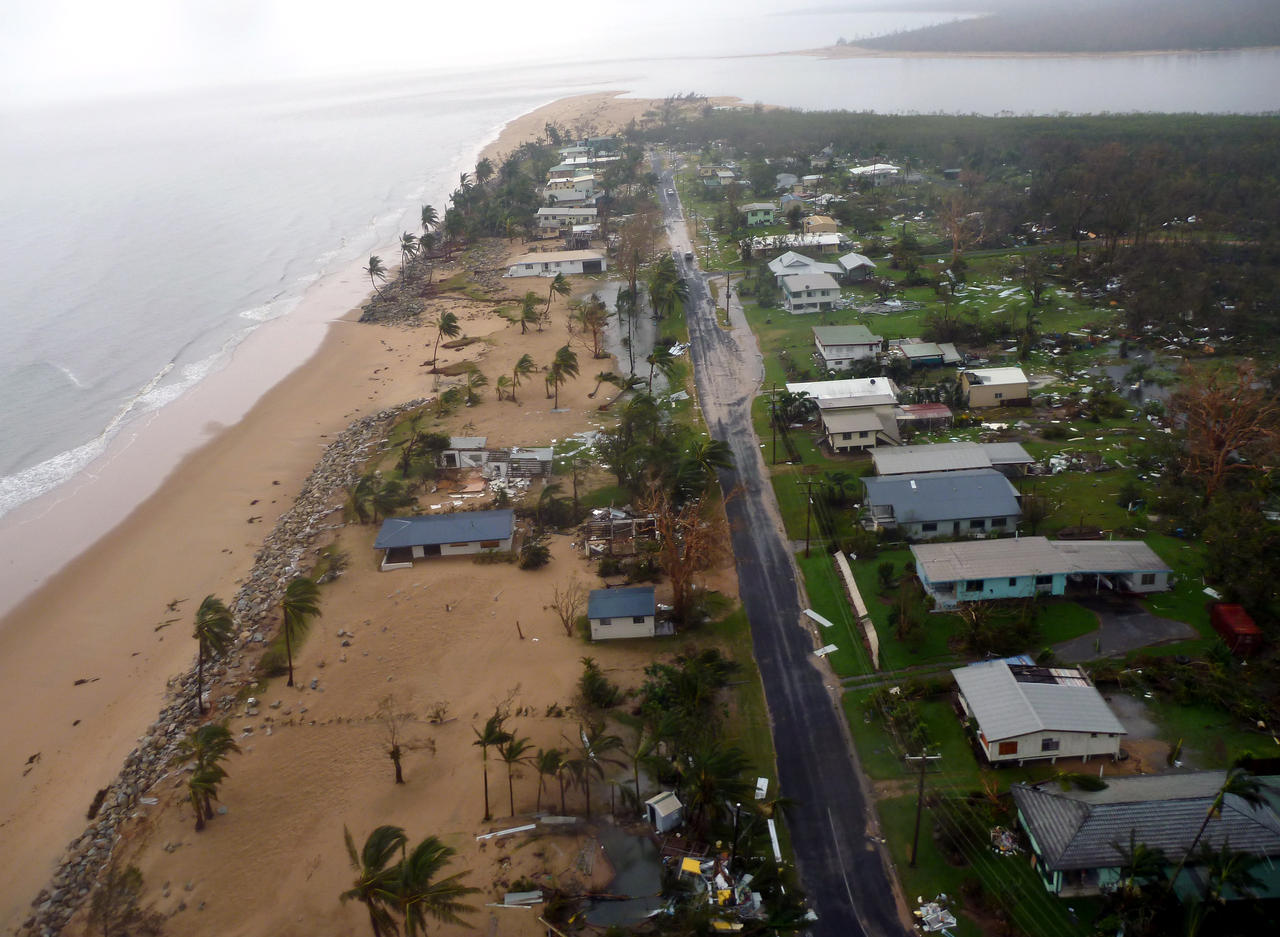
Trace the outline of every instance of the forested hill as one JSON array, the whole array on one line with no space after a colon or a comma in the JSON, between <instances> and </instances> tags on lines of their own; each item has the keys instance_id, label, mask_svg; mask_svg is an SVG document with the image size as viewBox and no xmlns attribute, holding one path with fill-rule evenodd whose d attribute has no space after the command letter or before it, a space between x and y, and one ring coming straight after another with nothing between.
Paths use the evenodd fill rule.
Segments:
<instances>
[{"instance_id":1,"label":"forested hill","mask_svg":"<svg viewBox=\"0 0 1280 937\"><path fill-rule=\"evenodd\" d=\"M857 42L860 47L889 51L956 53L968 52L1061 53L1109 53L1133 51L1233 49L1280 46L1280 0L1109 0L1078 0L1068 3L1042 3L1036 0L974 0L969 9L991 11L988 15Z\"/></svg>"}]
</instances>

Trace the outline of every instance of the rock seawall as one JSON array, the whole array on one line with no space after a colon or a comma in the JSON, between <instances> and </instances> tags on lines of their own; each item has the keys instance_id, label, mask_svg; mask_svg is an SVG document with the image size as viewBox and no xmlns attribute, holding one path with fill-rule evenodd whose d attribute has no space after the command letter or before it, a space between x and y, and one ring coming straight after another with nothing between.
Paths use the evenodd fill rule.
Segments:
<instances>
[{"instance_id":1,"label":"rock seawall","mask_svg":"<svg viewBox=\"0 0 1280 937\"><path fill-rule=\"evenodd\" d=\"M401 414L421 407L427 400L417 399L356 420L326 448L294 502L280 517L255 558L253 568L230 606L240 633L227 657L204 669L208 688L227 682L229 672L240 669L246 649L265 640L260 627L278 605L288 580L305 571L301 561L321 534L342 524L325 523L335 510L334 496L357 480L362 466L376 451L392 421ZM201 720L194 699L196 675L193 667L168 682L169 700L136 747L128 754L117 777L107 789L94 820L68 846L51 881L32 901L33 911L18 932L21 937L52 937L59 934L90 893L111 860L123 823L134 817L145 792L178 770L173 761L177 745ZM219 700L219 711L227 711L235 702L230 695ZM146 807L157 802L147 797Z\"/></svg>"}]
</instances>

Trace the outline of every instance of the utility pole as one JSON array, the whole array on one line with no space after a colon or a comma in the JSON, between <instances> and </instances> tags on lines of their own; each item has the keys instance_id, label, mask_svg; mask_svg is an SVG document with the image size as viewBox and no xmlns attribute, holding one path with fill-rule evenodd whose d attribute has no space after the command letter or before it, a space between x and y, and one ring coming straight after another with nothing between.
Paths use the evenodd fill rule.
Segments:
<instances>
[{"instance_id":1,"label":"utility pole","mask_svg":"<svg viewBox=\"0 0 1280 937\"><path fill-rule=\"evenodd\" d=\"M915 824L909 866L913 868L916 866L918 843L922 814L925 774L928 762L941 760L941 755L927 756L923 752L917 756L905 756L906 761L917 761L920 767Z\"/></svg>"},{"instance_id":2,"label":"utility pole","mask_svg":"<svg viewBox=\"0 0 1280 937\"><path fill-rule=\"evenodd\" d=\"M815 466L806 466L805 469L807 477L803 482L796 483L806 485L806 524L805 547L805 557L809 558L810 554L811 528L812 506L813 508L812 494L813 472L817 470Z\"/></svg>"},{"instance_id":3,"label":"utility pole","mask_svg":"<svg viewBox=\"0 0 1280 937\"><path fill-rule=\"evenodd\" d=\"M776 466L777 426L776 397L778 392L776 381L770 398L771 420L772 442L772 451L771 464Z\"/></svg>"}]
</instances>

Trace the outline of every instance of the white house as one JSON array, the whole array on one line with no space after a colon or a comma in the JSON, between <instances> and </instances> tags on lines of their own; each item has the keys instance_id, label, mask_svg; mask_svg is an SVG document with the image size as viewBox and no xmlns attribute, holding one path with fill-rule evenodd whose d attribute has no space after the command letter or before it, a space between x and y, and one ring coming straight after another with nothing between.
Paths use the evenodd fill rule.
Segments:
<instances>
[{"instance_id":1,"label":"white house","mask_svg":"<svg viewBox=\"0 0 1280 937\"><path fill-rule=\"evenodd\" d=\"M539 208L536 213L539 227L557 229L574 225L595 223L598 219L598 210L593 207L571 207L550 206Z\"/></svg>"},{"instance_id":2,"label":"white house","mask_svg":"<svg viewBox=\"0 0 1280 937\"><path fill-rule=\"evenodd\" d=\"M592 640L651 637L656 634L656 611L655 592L653 586L610 589L596 589L589 593L587 616L589 620Z\"/></svg>"},{"instance_id":3,"label":"white house","mask_svg":"<svg viewBox=\"0 0 1280 937\"><path fill-rule=\"evenodd\" d=\"M840 287L836 280L826 273L790 275L783 278L781 284L785 306L791 314L801 314L831 309L840 297Z\"/></svg>"},{"instance_id":4,"label":"white house","mask_svg":"<svg viewBox=\"0 0 1280 937\"><path fill-rule=\"evenodd\" d=\"M854 181L869 178L875 186L880 186L897 180L901 172L900 168L894 165L886 163L874 163L850 168L848 172Z\"/></svg>"},{"instance_id":5,"label":"white house","mask_svg":"<svg viewBox=\"0 0 1280 937\"><path fill-rule=\"evenodd\" d=\"M849 367L856 361L874 359L879 351L883 340L881 336L875 335L863 324L839 326L823 326L813 327L815 346L827 369L844 369Z\"/></svg>"},{"instance_id":6,"label":"white house","mask_svg":"<svg viewBox=\"0 0 1280 937\"><path fill-rule=\"evenodd\" d=\"M489 453L486 447L487 437L480 436L476 437L450 437L449 447L441 452L438 459L439 467L464 469L483 468L488 461Z\"/></svg>"},{"instance_id":7,"label":"white house","mask_svg":"<svg viewBox=\"0 0 1280 937\"><path fill-rule=\"evenodd\" d=\"M838 233L789 233L755 238L751 239L751 248L754 253L759 253L775 250L811 249L824 254L835 254L851 243L845 235Z\"/></svg>"},{"instance_id":8,"label":"white house","mask_svg":"<svg viewBox=\"0 0 1280 937\"><path fill-rule=\"evenodd\" d=\"M832 451L839 453L857 452L884 444L896 445L899 438L895 412L897 388L889 378L879 377L810 382L787 383L788 392L807 395L817 405L825 436Z\"/></svg>"},{"instance_id":9,"label":"white house","mask_svg":"<svg viewBox=\"0 0 1280 937\"><path fill-rule=\"evenodd\" d=\"M572 251L555 251L525 254L512 259L509 263L508 277L542 276L553 277L558 273L567 275L600 273L607 270L607 261L603 253L593 250L574 250Z\"/></svg>"},{"instance_id":10,"label":"white house","mask_svg":"<svg viewBox=\"0 0 1280 937\"><path fill-rule=\"evenodd\" d=\"M436 556L470 555L488 551L509 551L512 547L514 531L514 512L508 509L385 519L375 541L374 549L385 551L380 568L384 570L411 568L415 559Z\"/></svg>"},{"instance_id":11,"label":"white house","mask_svg":"<svg viewBox=\"0 0 1280 937\"><path fill-rule=\"evenodd\" d=\"M852 252L839 257L838 262L846 281L857 281L864 280L873 274L876 268L876 264L863 254Z\"/></svg>"},{"instance_id":12,"label":"white house","mask_svg":"<svg viewBox=\"0 0 1280 937\"><path fill-rule=\"evenodd\" d=\"M961 390L967 406L973 409L1028 404L1030 400L1029 380L1022 369L1017 367L1002 367L963 371L960 378Z\"/></svg>"},{"instance_id":13,"label":"white house","mask_svg":"<svg viewBox=\"0 0 1280 937\"><path fill-rule=\"evenodd\" d=\"M1064 758L1101 756L1118 757L1125 729L1086 674L1078 668L1043 667L994 659L953 670L960 706L972 725L979 747L990 764Z\"/></svg>"},{"instance_id":14,"label":"white house","mask_svg":"<svg viewBox=\"0 0 1280 937\"><path fill-rule=\"evenodd\" d=\"M776 283L780 286L783 277L800 274L825 273L834 277L842 274L843 270L839 265L816 260L805 255L792 251L787 251L770 261L767 265L770 271L774 274Z\"/></svg>"}]
</instances>

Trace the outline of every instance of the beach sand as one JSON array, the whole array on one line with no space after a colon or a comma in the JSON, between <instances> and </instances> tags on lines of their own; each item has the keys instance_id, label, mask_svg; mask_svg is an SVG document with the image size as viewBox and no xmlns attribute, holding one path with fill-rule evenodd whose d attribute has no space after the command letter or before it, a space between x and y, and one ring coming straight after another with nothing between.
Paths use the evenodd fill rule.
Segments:
<instances>
[{"instance_id":1,"label":"beach sand","mask_svg":"<svg viewBox=\"0 0 1280 937\"><path fill-rule=\"evenodd\" d=\"M386 574L374 572L372 526L341 532L352 571L323 591L324 616L298 657L302 687L318 676L322 691L286 690L278 679L262 704L279 728L264 736L264 717L233 721L232 726L255 725L222 793L230 812L197 837L175 791L151 809L119 847L143 867L150 894L166 911L187 903L171 932L222 934L306 934L354 929L362 919L357 908L339 908L335 895L350 879L341 837L344 823L360 841L378 823L402 823L414 838L436 833L464 851L474 884L489 887L500 877L494 845L481 852L472 837L480 828L479 760L470 726L519 683L515 706L531 706L535 716L512 721L543 747L577 731L567 720L542 716L548 703L568 703L584 652L632 676L654 649L595 647L567 638L544 606L554 585L588 572L560 541L551 567L535 573L453 559ZM166 681L192 664L191 615L206 593L230 599L249 571L263 537L296 495L326 443L356 418L439 389L425 365L435 331L335 321L365 290L354 266L327 299L346 303L308 321L307 328L327 328L317 352L255 402L243 398L256 383L243 376L297 364L287 319L271 323L239 348L221 387L212 379L156 418L177 421L201 411L199 395L224 394L227 425L199 425L208 442L173 466L157 489L99 540L85 535L101 518L68 510L26 523L26 536L55 536L73 559L0 622L0 707L6 718L7 779L0 787L0 925L10 932L30 914L29 902L48 881L67 842L80 833L94 792L110 783L166 698ZM466 335L485 335L486 342L440 355L440 364L471 358L491 379L482 404L459 412L452 428L488 436L492 445L543 444L603 421L587 396L604 366L580 350L583 376L564 387L555 413L536 376L522 385L519 405L495 400L491 383L526 351L543 365L566 340L566 299L556 296L551 327L528 335L470 303L458 303ZM547 121L609 133L654 104L596 94L560 101L513 122L485 152L496 157L541 132ZM429 702L446 699L458 720L440 727L415 724L411 735L435 739L435 755L416 748L407 760L408 786L396 788L369 717L386 694L422 717ZM172 464L166 434L148 427L114 466L121 499L141 486L142 463ZM497 817L507 812L505 772L492 762L490 784ZM532 288L545 296L545 280L507 280L512 297ZM517 810L531 808L532 780L518 781ZM532 918L528 911L500 911L503 934L510 916ZM338 630L354 631L351 648L340 648ZM520 618L526 639L516 637L513 619Z\"/></svg>"}]
</instances>

